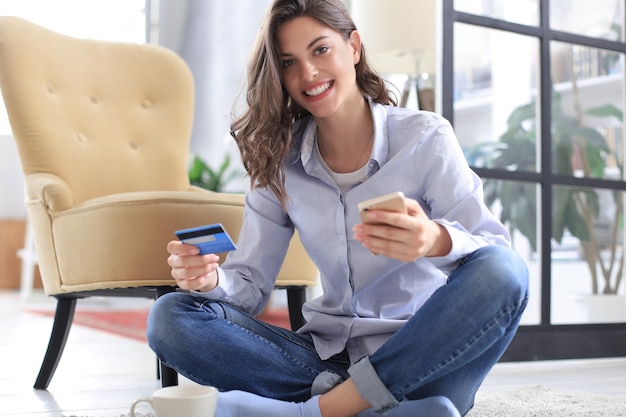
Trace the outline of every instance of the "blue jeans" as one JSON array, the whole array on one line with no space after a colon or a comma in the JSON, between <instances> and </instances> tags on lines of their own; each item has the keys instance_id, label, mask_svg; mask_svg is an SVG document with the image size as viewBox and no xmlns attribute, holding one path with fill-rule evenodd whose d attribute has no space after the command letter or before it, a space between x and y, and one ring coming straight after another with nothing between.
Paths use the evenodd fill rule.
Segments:
<instances>
[{"instance_id":1,"label":"blue jeans","mask_svg":"<svg viewBox=\"0 0 626 417\"><path fill-rule=\"evenodd\" d=\"M346 351L327 360L319 359L309 334L300 334L261 322L228 305L181 292L166 294L155 302L148 319L148 343L163 362L197 383L215 386L222 390L244 390L268 397L292 401L303 401L309 398L321 379L331 386L351 377L363 397L377 410L386 410L405 398L416 399L439 395L448 397L463 415L472 408L475 394L487 374L509 345L516 331L528 297L528 271L520 257L510 249L498 246L489 246L480 249L466 257L449 277L448 284L438 289L418 312L375 353L351 365Z\"/></svg>"}]
</instances>

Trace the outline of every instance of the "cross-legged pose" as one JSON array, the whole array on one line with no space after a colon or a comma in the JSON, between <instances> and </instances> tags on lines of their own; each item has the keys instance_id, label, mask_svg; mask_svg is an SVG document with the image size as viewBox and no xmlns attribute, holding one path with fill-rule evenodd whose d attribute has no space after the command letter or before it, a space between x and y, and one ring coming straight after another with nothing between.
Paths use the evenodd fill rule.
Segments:
<instances>
[{"instance_id":1,"label":"cross-legged pose","mask_svg":"<svg viewBox=\"0 0 626 417\"><path fill-rule=\"evenodd\" d=\"M148 327L149 344L163 362L193 381L219 388L217 417L298 416L337 417L378 415L424 417L450 417L466 414L472 407L477 389L514 337L528 297L528 272L522 260L510 247L508 231L485 207L480 179L470 170L450 124L435 113L398 108L383 79L368 64L361 36L341 0L275 0L268 11L249 62L245 110L234 117L231 128L251 183L237 250L230 252L221 267L215 254L199 255L197 248L174 240L168 244L169 264L181 291L158 298L150 313ZM304 304L305 325L295 333L254 319L267 303L294 230L298 231L306 251L319 269L323 295ZM396 190L403 192L406 213L371 209L361 220L358 203Z\"/></svg>"}]
</instances>

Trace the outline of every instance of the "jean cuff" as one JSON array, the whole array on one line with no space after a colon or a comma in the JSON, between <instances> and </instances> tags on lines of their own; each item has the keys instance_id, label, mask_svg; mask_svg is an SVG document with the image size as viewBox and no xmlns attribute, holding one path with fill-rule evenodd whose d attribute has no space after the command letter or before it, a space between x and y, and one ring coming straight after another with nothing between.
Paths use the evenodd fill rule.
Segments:
<instances>
[{"instance_id":1,"label":"jean cuff","mask_svg":"<svg viewBox=\"0 0 626 417\"><path fill-rule=\"evenodd\" d=\"M371 406L373 410L381 413L397 406L399 403L382 382L370 362L366 355L347 370L352 379L355 386L360 394Z\"/></svg>"}]
</instances>

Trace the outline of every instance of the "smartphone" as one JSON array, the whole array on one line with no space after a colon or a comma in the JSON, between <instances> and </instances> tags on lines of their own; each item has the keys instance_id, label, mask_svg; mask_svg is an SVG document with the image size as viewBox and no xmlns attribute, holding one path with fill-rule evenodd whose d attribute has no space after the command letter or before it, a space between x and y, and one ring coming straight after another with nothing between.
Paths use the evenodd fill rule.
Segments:
<instances>
[{"instance_id":1,"label":"smartphone","mask_svg":"<svg viewBox=\"0 0 626 417\"><path fill-rule=\"evenodd\" d=\"M366 215L367 211L375 209L378 210L382 210L398 212L406 214L407 213L407 209L404 203L404 194L401 192L394 192L382 196L366 200L358 204L358 209L363 223L373 223L372 220L368 219Z\"/></svg>"},{"instance_id":2,"label":"smartphone","mask_svg":"<svg viewBox=\"0 0 626 417\"><path fill-rule=\"evenodd\" d=\"M236 245L221 224L218 223L186 229L176 231L175 233L179 239L183 243L197 246L200 250L200 254L206 254L228 252L236 249Z\"/></svg>"}]
</instances>

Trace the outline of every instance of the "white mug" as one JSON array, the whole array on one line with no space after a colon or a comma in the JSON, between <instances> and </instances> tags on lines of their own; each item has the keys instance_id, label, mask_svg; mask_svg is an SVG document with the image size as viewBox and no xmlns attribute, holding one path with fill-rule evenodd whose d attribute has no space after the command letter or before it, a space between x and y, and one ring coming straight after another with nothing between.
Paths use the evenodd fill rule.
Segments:
<instances>
[{"instance_id":1,"label":"white mug","mask_svg":"<svg viewBox=\"0 0 626 417\"><path fill-rule=\"evenodd\" d=\"M139 403L144 402L149 403L156 413L156 417L214 417L217 401L218 390L210 386L194 386L172 386L160 389L154 392L151 397L137 399L132 405L130 411L130 416L135 417L135 408Z\"/></svg>"}]
</instances>

